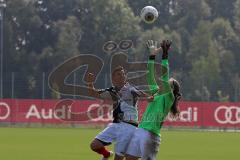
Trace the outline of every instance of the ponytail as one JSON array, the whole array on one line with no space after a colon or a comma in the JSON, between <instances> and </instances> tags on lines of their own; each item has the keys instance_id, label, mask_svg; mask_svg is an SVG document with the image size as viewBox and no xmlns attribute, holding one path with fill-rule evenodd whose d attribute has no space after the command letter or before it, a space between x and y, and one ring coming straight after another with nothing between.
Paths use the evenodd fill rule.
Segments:
<instances>
[{"instance_id":1,"label":"ponytail","mask_svg":"<svg viewBox=\"0 0 240 160\"><path fill-rule=\"evenodd\" d=\"M173 91L174 97L174 101L172 107L170 109L170 113L171 113L173 117L178 117L180 112L178 105L178 103L182 96L180 92L180 86L179 82L175 79L174 78L170 78L170 84Z\"/></svg>"}]
</instances>

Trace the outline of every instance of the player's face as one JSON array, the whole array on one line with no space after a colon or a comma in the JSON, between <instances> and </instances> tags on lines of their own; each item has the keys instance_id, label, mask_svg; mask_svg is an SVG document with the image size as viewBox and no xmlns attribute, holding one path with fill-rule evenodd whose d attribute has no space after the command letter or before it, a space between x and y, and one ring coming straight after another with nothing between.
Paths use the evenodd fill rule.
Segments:
<instances>
[{"instance_id":1,"label":"player's face","mask_svg":"<svg viewBox=\"0 0 240 160\"><path fill-rule=\"evenodd\" d=\"M121 85L125 83L126 79L126 75L124 71L125 70L118 70L120 71L116 71L113 75L112 80L114 85Z\"/></svg>"}]
</instances>

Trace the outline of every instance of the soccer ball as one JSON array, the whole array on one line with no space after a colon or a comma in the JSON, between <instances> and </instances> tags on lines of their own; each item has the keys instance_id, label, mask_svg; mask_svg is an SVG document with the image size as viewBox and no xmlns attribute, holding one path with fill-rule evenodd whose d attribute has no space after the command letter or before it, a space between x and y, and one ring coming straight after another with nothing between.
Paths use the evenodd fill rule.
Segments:
<instances>
[{"instance_id":1,"label":"soccer ball","mask_svg":"<svg viewBox=\"0 0 240 160\"><path fill-rule=\"evenodd\" d=\"M154 22L158 17L158 13L157 9L152 6L148 6L144 7L141 11L140 16L142 20L146 23L150 24Z\"/></svg>"}]
</instances>

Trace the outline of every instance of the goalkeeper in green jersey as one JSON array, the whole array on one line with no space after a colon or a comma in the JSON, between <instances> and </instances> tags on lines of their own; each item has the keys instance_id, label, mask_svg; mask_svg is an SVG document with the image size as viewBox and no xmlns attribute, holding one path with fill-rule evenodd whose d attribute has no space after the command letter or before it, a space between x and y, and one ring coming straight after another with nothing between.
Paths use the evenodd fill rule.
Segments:
<instances>
[{"instance_id":1,"label":"goalkeeper in green jersey","mask_svg":"<svg viewBox=\"0 0 240 160\"><path fill-rule=\"evenodd\" d=\"M168 53L168 51L171 45L171 41L162 41L160 48L157 48L157 43L151 40L147 42L147 46L150 52L148 63L148 67L147 80L151 94L153 95L152 101L148 105L144 113L138 129L135 132L128 146L126 154L126 160L137 160L138 158L142 158L142 160L155 160L159 149L160 141L160 131L163 124L165 118L169 112L175 117L179 116L178 102L181 98L180 89L180 85L175 79L171 78L169 79ZM163 51L161 65L161 69L162 71L161 76L160 83L157 84L154 74L154 64L156 54L160 52L161 49Z\"/></svg>"}]
</instances>

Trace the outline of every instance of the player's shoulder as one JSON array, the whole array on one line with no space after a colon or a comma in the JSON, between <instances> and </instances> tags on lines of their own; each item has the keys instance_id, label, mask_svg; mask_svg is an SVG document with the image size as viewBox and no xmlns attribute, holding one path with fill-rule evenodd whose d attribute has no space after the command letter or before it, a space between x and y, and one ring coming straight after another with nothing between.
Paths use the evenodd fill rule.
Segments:
<instances>
[{"instance_id":1,"label":"player's shoulder","mask_svg":"<svg viewBox=\"0 0 240 160\"><path fill-rule=\"evenodd\" d=\"M130 89L139 89L137 86L129 82L127 82L125 86L129 88Z\"/></svg>"},{"instance_id":2,"label":"player's shoulder","mask_svg":"<svg viewBox=\"0 0 240 160\"><path fill-rule=\"evenodd\" d=\"M139 86L132 85L132 89L131 90L135 92L139 92L138 93L142 91L142 88L141 90Z\"/></svg>"},{"instance_id":3,"label":"player's shoulder","mask_svg":"<svg viewBox=\"0 0 240 160\"><path fill-rule=\"evenodd\" d=\"M137 86L132 84L128 84L130 85L129 88L129 92L130 90L131 94L136 94L134 95L140 96L142 93L141 89Z\"/></svg>"},{"instance_id":4,"label":"player's shoulder","mask_svg":"<svg viewBox=\"0 0 240 160\"><path fill-rule=\"evenodd\" d=\"M110 92L114 91L114 87L113 86L109 86L111 87L100 89L98 91L99 93Z\"/></svg>"},{"instance_id":5,"label":"player's shoulder","mask_svg":"<svg viewBox=\"0 0 240 160\"><path fill-rule=\"evenodd\" d=\"M119 90L117 87L113 86L110 87L105 89L107 91L111 93L115 93L116 94Z\"/></svg>"}]
</instances>

